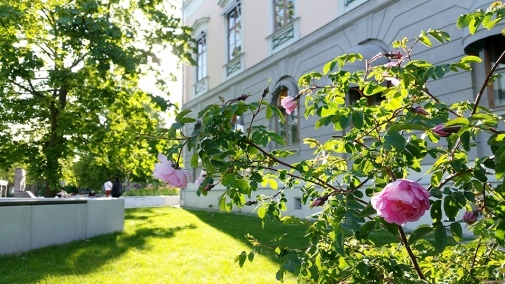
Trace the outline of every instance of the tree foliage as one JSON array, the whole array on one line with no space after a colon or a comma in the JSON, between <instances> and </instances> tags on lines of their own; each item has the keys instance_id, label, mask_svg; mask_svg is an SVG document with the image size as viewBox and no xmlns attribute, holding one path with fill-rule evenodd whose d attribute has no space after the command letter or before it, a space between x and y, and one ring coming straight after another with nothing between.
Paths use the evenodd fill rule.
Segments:
<instances>
[{"instance_id":1,"label":"tree foliage","mask_svg":"<svg viewBox=\"0 0 505 284\"><path fill-rule=\"evenodd\" d=\"M198 123L191 135L187 135L183 143L169 150L167 155L175 157L185 146L192 155L191 167L202 166L207 174L196 193L205 195L217 184L225 189L220 204L221 209L229 211L235 206L257 206L258 216L264 220L281 218L286 206L284 190L296 188L302 192L302 202L321 209L305 235L311 243L308 247L295 249L275 247L277 254L285 260L276 277L281 280L286 271L297 273L301 282L332 283L350 282L365 283L473 283L486 280L503 280L505 276L505 190L504 179L505 151L503 118L480 105L484 87L472 102L468 101L446 104L430 92L428 81L441 79L451 72L468 72L474 64L480 64L480 58L468 55L456 62L437 65L412 57L412 50L421 43L429 48L436 42L444 44L450 40L449 34L440 30L423 31L413 42L403 38L393 44L394 52L379 55L367 61L367 69L350 73L343 68L346 64L364 58L359 54L344 54L327 63L320 72L311 72L298 79L302 91L295 98L305 104L305 117L315 119L315 128L332 127L336 134L322 141L307 137L303 140L315 151L312 159L288 162L292 152L279 149L272 151L264 150L271 143L284 145L283 138L255 121L263 113L268 120L275 116L282 118L281 110L265 101L268 87L262 92L257 102L248 102L250 95L241 95L234 99L207 106L196 115ZM422 163L430 160L434 160L426 174L429 179L431 225L422 225L407 234L400 225L388 223L380 216L368 200L396 179L407 179L415 173L423 171ZM479 25L491 28L504 17L505 5L496 3L490 9L461 16L457 23L462 28L469 26L472 34ZM194 122L187 111L179 114L168 138ZM398 239L398 244L376 244L369 239L369 234L389 234ZM244 131L234 131L229 125L234 117L246 115L250 120ZM485 156L475 156L472 152L479 142L478 137L486 137L489 150ZM357 86L362 98L350 105L344 103L350 88ZM279 191L273 196L260 195L255 199L251 199L254 191L267 186ZM241 253L236 259L241 266L254 257L254 251ZM383 55L394 60L386 66L373 66L372 62ZM381 93L383 99L379 104L369 105L367 97ZM462 226L469 226L475 238L464 239ZM263 245L252 236L247 236L253 246ZM489 75L484 86L491 84L496 77ZM326 86L316 85L325 78L331 83ZM472 214L460 215L465 211Z\"/></svg>"},{"instance_id":2,"label":"tree foliage","mask_svg":"<svg viewBox=\"0 0 505 284\"><path fill-rule=\"evenodd\" d=\"M138 123L129 130L141 132L145 123L151 130L156 123L150 115L142 114L143 108L160 110L167 107L167 103L155 104L160 100L144 94L138 86L139 76L150 70L158 74L161 67L152 63L159 63L160 59L156 57L156 51L170 46L179 58L191 61L190 50L191 38L189 28L181 27L180 19L173 17L170 11L173 7L161 0L145 1L89 0L6 0L0 3L0 106L0 131L0 159L8 164L18 161L30 164L39 169L48 189L55 189L61 177L61 160L75 154L76 149L86 152L88 146L99 147L113 138L102 133L104 129L116 130L110 126L122 124L117 120L128 118L130 123ZM117 160L115 166L119 169L130 163L134 158L125 158L131 151L127 148L123 154L115 153ZM125 161L122 166L117 165L119 161ZM141 148L138 143L131 145Z\"/></svg>"}]
</instances>

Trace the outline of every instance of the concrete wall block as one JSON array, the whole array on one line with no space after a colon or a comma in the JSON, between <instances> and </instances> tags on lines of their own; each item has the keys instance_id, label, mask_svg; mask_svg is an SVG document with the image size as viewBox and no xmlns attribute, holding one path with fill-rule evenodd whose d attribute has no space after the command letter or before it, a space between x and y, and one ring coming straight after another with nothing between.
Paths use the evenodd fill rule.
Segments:
<instances>
[{"instance_id":1,"label":"concrete wall block","mask_svg":"<svg viewBox=\"0 0 505 284\"><path fill-rule=\"evenodd\" d=\"M31 206L20 206L18 207L0 207L0 254L9 254L22 252L26 250L26 248L30 247L30 233L31 211Z\"/></svg>"},{"instance_id":2,"label":"concrete wall block","mask_svg":"<svg viewBox=\"0 0 505 284\"><path fill-rule=\"evenodd\" d=\"M82 239L85 234L86 222L86 203L81 204L59 204L53 205L31 206L31 225L30 234L31 242L30 249L38 248L55 244L59 244L71 242L77 240Z\"/></svg>"},{"instance_id":3,"label":"concrete wall block","mask_svg":"<svg viewBox=\"0 0 505 284\"><path fill-rule=\"evenodd\" d=\"M87 212L86 239L95 236L124 230L124 216L125 200L122 198L97 198L95 199L89 199L87 203Z\"/></svg>"}]
</instances>

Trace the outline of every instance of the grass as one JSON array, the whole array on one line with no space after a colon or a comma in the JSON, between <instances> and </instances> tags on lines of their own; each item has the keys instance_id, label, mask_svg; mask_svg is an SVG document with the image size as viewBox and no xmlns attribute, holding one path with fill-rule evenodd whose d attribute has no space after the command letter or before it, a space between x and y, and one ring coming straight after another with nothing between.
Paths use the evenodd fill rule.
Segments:
<instances>
[{"instance_id":1,"label":"grass","mask_svg":"<svg viewBox=\"0 0 505 284\"><path fill-rule=\"evenodd\" d=\"M243 235L251 232L259 241L267 242L282 234L287 233L284 245L292 247L306 247L306 241L303 237L305 230L297 225L282 226L278 223L270 223L261 230L261 222L258 217L202 211L192 211L179 208L149 208L125 209L125 228L123 232L96 237L86 240L34 250L20 254L0 257L0 283L190 283L276 283L275 276L281 261L268 250L262 250L260 254L256 254L253 262L246 262L242 269L233 259L244 250L248 252L253 248ZM285 283L296 283L294 275L285 275Z\"/></svg>"},{"instance_id":2,"label":"grass","mask_svg":"<svg viewBox=\"0 0 505 284\"><path fill-rule=\"evenodd\" d=\"M164 187L166 188L151 187L153 188L132 189L128 190L123 193L123 196L178 196L179 194L179 189L177 188L172 188Z\"/></svg>"},{"instance_id":3,"label":"grass","mask_svg":"<svg viewBox=\"0 0 505 284\"><path fill-rule=\"evenodd\" d=\"M259 247L252 263L246 261L242 269L233 259L243 251L250 252L253 248L244 236L249 232L262 243L272 243L273 239L286 234L279 245L295 248L307 247L307 241L304 237L307 225L282 225L277 222L270 222L262 229L261 220L254 216L164 207L161 208L138 208L125 210L125 227L123 232L100 236L86 240L34 250L16 255L0 256L0 283L73 283L85 284L90 283L251 283L277 283L275 276L282 259L277 258L271 250ZM386 232L374 232L369 236L373 241L380 244L397 242L396 238ZM286 283L296 283L296 278L289 274L284 277Z\"/></svg>"}]
</instances>

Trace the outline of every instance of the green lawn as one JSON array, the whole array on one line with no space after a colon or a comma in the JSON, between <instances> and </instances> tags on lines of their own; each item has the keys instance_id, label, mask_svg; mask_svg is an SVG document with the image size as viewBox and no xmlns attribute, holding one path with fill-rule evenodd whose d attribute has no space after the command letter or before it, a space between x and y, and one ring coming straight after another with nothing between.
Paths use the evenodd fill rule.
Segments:
<instances>
[{"instance_id":1,"label":"green lawn","mask_svg":"<svg viewBox=\"0 0 505 284\"><path fill-rule=\"evenodd\" d=\"M299 225L282 226L277 223L268 223L263 230L258 217L202 211L189 211L182 208L151 208L127 209L125 215L125 228L123 232L36 250L16 255L0 257L0 283L156 283L276 283L275 276L280 262L269 250L263 249L255 257L252 263L246 262L242 269L234 260L235 256L244 251L248 252L253 248L244 237L246 233L251 233L262 242L269 242L274 238L286 233L284 245L292 247L303 247L307 244L303 236L306 230ZM285 283L296 283L293 275L285 275Z\"/></svg>"}]
</instances>

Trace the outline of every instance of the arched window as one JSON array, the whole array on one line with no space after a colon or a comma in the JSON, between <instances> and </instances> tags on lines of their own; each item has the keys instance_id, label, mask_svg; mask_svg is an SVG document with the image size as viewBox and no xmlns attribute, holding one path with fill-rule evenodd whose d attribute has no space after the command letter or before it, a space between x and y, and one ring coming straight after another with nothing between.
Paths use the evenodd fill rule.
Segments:
<instances>
[{"instance_id":1,"label":"arched window","mask_svg":"<svg viewBox=\"0 0 505 284\"><path fill-rule=\"evenodd\" d=\"M207 51L206 34L202 31L200 38L197 39L197 76L196 80L199 81L203 79L207 76Z\"/></svg>"},{"instance_id":2,"label":"arched window","mask_svg":"<svg viewBox=\"0 0 505 284\"><path fill-rule=\"evenodd\" d=\"M291 114L287 114L284 108L281 104L281 100L286 97L289 96L295 97L298 93L298 89L296 83L294 79L290 77L284 77L275 85L273 93L273 99L272 103L276 105L281 111L284 117L284 122L281 121L280 117L276 116L274 118L274 123L275 131L284 138L287 146L298 145L300 140L299 133L299 105Z\"/></svg>"},{"instance_id":3,"label":"arched window","mask_svg":"<svg viewBox=\"0 0 505 284\"><path fill-rule=\"evenodd\" d=\"M505 59L502 59L498 64L495 70L495 74L499 74L502 76L498 78L493 82L493 87L488 89L488 100L490 108L498 108L505 107ZM505 50L505 40L502 35L496 35L491 37L490 37L485 40L485 56L486 70L490 70L496 63L500 56Z\"/></svg>"}]
</instances>

